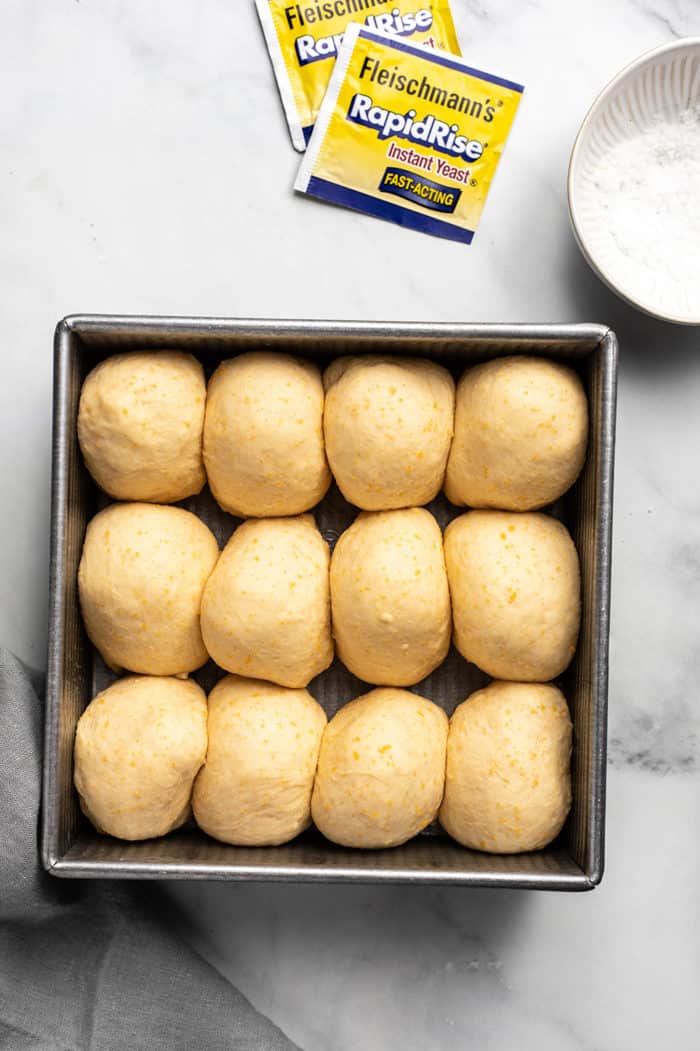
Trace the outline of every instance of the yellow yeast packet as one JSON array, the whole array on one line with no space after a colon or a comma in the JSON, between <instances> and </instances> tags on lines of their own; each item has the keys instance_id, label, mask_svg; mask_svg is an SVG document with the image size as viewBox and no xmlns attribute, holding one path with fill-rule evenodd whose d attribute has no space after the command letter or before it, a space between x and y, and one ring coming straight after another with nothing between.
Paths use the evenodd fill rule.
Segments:
<instances>
[{"instance_id":1,"label":"yellow yeast packet","mask_svg":"<svg viewBox=\"0 0 700 1051\"><path fill-rule=\"evenodd\" d=\"M294 146L302 152L309 140L348 24L362 20L367 27L378 32L391 34L459 55L460 51L448 0L316 0L294 3L289 0L255 0Z\"/></svg>"},{"instance_id":2,"label":"yellow yeast packet","mask_svg":"<svg viewBox=\"0 0 700 1051\"><path fill-rule=\"evenodd\" d=\"M469 244L472 239L524 89L520 84L470 68L464 60L376 33L357 24L349 26L310 142L295 184L295 190L424 232Z\"/></svg>"}]
</instances>

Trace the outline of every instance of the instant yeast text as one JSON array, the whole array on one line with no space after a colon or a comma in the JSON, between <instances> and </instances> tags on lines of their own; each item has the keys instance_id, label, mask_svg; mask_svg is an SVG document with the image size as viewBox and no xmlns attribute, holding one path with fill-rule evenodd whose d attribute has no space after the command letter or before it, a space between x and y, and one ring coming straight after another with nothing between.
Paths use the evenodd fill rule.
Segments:
<instances>
[{"instance_id":1,"label":"instant yeast text","mask_svg":"<svg viewBox=\"0 0 700 1051\"><path fill-rule=\"evenodd\" d=\"M415 229L470 244L522 94L522 85L471 68L464 60L375 33L355 23L349 27L295 186L296 190Z\"/></svg>"},{"instance_id":2,"label":"instant yeast text","mask_svg":"<svg viewBox=\"0 0 700 1051\"><path fill-rule=\"evenodd\" d=\"M371 30L395 35L407 40L460 54L448 0L315 0L293 4L285 0L255 0L293 141L296 149L303 150L308 142L325 93L346 27L352 22L362 23Z\"/></svg>"}]
</instances>

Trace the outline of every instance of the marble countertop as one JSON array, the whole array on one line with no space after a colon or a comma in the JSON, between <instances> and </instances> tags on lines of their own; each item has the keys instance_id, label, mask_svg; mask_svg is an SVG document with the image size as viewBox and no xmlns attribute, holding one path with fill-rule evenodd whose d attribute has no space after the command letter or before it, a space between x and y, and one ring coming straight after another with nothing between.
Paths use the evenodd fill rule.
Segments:
<instances>
[{"instance_id":1,"label":"marble countertop","mask_svg":"<svg viewBox=\"0 0 700 1051\"><path fill-rule=\"evenodd\" d=\"M601 888L585 895L385 887L185 885L164 889L179 903L185 935L306 1051L438 1051L454 1047L588 1051L698 1046L700 827L700 607L700 331L660 324L631 311L594 278L579 254L569 228L565 192L567 159L577 128L595 94L625 62L674 37L700 33L698 0L590 0L584 6L552 0L452 0L463 51L474 65L522 81L527 90L475 242L469 249L295 196L291 188L300 157L291 148L252 2L237 0L154 0L138 5L116 0L5 0L0 17L0 149L2 362L0 467L4 491L0 546L0 640L37 669L45 663L52 330L58 318L74 311L419 320L603 322L616 329L621 342L614 554L607 871Z\"/></svg>"}]
</instances>

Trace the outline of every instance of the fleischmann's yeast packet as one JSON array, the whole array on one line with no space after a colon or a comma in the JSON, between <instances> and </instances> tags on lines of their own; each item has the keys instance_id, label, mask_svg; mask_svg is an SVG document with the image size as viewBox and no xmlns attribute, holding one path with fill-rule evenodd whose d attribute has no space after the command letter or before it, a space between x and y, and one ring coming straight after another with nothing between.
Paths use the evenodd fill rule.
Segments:
<instances>
[{"instance_id":1,"label":"fleischmann's yeast packet","mask_svg":"<svg viewBox=\"0 0 700 1051\"><path fill-rule=\"evenodd\" d=\"M298 191L411 228L467 244L471 242L524 89L520 84L473 69L462 59L379 34L355 23L348 28L315 128L295 184Z\"/></svg>"},{"instance_id":2,"label":"fleischmann's yeast packet","mask_svg":"<svg viewBox=\"0 0 700 1051\"><path fill-rule=\"evenodd\" d=\"M448 0L318 0L296 3L285 0L255 0L294 146L302 152L310 138L347 25L364 19L364 24L372 30L391 34L459 55L460 51Z\"/></svg>"}]
</instances>

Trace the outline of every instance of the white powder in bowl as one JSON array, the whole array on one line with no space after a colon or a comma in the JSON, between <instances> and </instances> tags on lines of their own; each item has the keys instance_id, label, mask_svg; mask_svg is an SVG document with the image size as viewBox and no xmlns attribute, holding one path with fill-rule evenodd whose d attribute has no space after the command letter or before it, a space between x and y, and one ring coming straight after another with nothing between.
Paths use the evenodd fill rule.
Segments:
<instances>
[{"instance_id":1,"label":"white powder in bowl","mask_svg":"<svg viewBox=\"0 0 700 1051\"><path fill-rule=\"evenodd\" d=\"M674 298L684 304L689 314L700 315L700 111L700 107L685 110L671 124L659 119L643 132L612 147L600 161L594 182L599 193L599 203L607 219L605 238L616 281L632 298L651 304L658 300L659 285L675 285Z\"/></svg>"}]
</instances>

